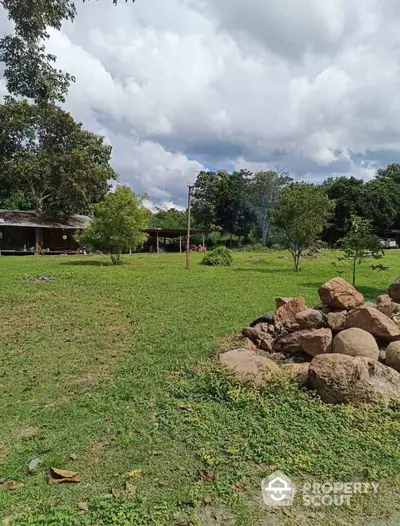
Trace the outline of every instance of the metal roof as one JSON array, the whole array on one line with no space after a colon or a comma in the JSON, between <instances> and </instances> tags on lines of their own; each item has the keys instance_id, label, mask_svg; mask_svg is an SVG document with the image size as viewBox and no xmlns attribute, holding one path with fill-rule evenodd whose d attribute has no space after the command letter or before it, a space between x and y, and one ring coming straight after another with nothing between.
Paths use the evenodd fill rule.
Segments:
<instances>
[{"instance_id":1,"label":"metal roof","mask_svg":"<svg viewBox=\"0 0 400 526\"><path fill-rule=\"evenodd\" d=\"M11 227L25 227L34 228L38 227L43 228L55 228L65 230L77 230L84 229L90 223L91 219L90 217L82 215L75 215L68 219L61 221L43 217L38 214L34 211L0 210L0 227L4 226Z\"/></svg>"}]
</instances>

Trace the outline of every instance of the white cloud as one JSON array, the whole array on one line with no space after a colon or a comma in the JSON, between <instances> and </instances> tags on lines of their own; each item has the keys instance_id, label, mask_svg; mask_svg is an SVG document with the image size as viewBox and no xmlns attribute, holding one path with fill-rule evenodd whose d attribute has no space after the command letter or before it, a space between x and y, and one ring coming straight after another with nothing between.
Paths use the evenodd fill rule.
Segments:
<instances>
[{"instance_id":1,"label":"white cloud","mask_svg":"<svg viewBox=\"0 0 400 526\"><path fill-rule=\"evenodd\" d=\"M77 21L66 25L61 34L53 33L48 48L58 56L58 64L75 75L78 81L71 88L66 106L88 128L105 135L113 147L113 163L123 182L129 184L138 192L147 192L153 203L185 203L186 184L195 180L196 172L206 167L250 168L284 166L297 177L318 179L334 174L355 174L369 179L380 163L400 160L400 75L398 65L400 58L400 9L395 2L376 0L279 0L170 0L166 2L150 0L113 6L106 0L79 5Z\"/></svg>"}]
</instances>

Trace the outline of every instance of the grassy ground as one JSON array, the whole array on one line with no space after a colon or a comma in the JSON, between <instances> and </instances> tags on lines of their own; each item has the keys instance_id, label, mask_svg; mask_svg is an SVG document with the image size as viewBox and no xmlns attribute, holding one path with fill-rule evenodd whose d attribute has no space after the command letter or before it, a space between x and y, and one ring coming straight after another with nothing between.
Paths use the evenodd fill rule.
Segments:
<instances>
[{"instance_id":1,"label":"grassy ground","mask_svg":"<svg viewBox=\"0 0 400 526\"><path fill-rule=\"evenodd\" d=\"M263 391L247 390L222 373L215 364L219 339L239 329L264 312L273 309L275 296L303 295L311 307L317 302L317 286L342 270L332 265L335 255L328 253L315 260L306 260L300 273L294 274L286 253L257 254L239 253L232 268L207 268L200 265L200 255L194 255L191 273L184 271L184 255L132 255L121 268L106 266L106 259L87 257L0 258L0 477L16 481L14 490L0 485L0 520L10 516L19 517L11 524L28 525L218 525L242 525L399 524L400 500L396 492L400 469L400 406L359 410L324 405L312 394L278 380ZM294 508L270 511L260 501L259 481L277 468L284 470L299 485L308 481L345 481L368 480L381 482L379 495L354 497L351 508L305 508L298 497ZM388 252L383 262L391 268L381 273L370 271L368 264L359 268L359 287L370 300L383 291L398 272L400 252ZM78 484L49 485L46 476L50 466L77 471L82 481ZM27 473L27 464L36 457L43 461L34 475ZM35 282L23 278L40 274L55 277L51 282ZM88 511L79 511L78 503L86 503Z\"/></svg>"}]
</instances>

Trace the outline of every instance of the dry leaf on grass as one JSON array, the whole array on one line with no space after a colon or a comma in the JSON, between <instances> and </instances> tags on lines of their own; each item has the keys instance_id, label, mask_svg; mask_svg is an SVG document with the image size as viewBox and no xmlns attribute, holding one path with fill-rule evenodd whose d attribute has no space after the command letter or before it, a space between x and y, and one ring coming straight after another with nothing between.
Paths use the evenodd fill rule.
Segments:
<instances>
[{"instance_id":1,"label":"dry leaf on grass","mask_svg":"<svg viewBox=\"0 0 400 526\"><path fill-rule=\"evenodd\" d=\"M126 483L125 486L125 494L129 497L135 497L137 488L136 486L129 483Z\"/></svg>"},{"instance_id":2,"label":"dry leaf on grass","mask_svg":"<svg viewBox=\"0 0 400 526\"><path fill-rule=\"evenodd\" d=\"M210 504L212 502L212 498L210 493L206 493L204 496L203 501L206 504Z\"/></svg>"},{"instance_id":3,"label":"dry leaf on grass","mask_svg":"<svg viewBox=\"0 0 400 526\"><path fill-rule=\"evenodd\" d=\"M165 481L158 481L157 483L158 487L165 487L169 486L169 483Z\"/></svg>"},{"instance_id":4,"label":"dry leaf on grass","mask_svg":"<svg viewBox=\"0 0 400 526\"><path fill-rule=\"evenodd\" d=\"M89 507L87 502L80 502L78 505L78 509L83 512L87 512L89 511Z\"/></svg>"},{"instance_id":5,"label":"dry leaf on grass","mask_svg":"<svg viewBox=\"0 0 400 526\"><path fill-rule=\"evenodd\" d=\"M10 490L13 490L23 485L22 483L19 483L13 480L9 480L4 483L5 487Z\"/></svg>"},{"instance_id":6,"label":"dry leaf on grass","mask_svg":"<svg viewBox=\"0 0 400 526\"><path fill-rule=\"evenodd\" d=\"M50 474L49 479L49 484L68 483L79 483L80 481L78 473L76 472L65 470L59 470L61 469L51 467L49 471Z\"/></svg>"}]
</instances>

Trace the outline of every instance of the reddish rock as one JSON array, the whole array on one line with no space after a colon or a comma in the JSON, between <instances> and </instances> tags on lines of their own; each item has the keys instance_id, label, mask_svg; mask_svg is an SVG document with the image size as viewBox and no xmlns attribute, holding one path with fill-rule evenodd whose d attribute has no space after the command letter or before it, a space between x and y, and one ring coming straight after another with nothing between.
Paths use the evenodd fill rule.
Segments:
<instances>
[{"instance_id":1,"label":"reddish rock","mask_svg":"<svg viewBox=\"0 0 400 526\"><path fill-rule=\"evenodd\" d=\"M323 326L323 315L320 310L312 309L306 309L296 314L295 319L300 329L304 329L319 328Z\"/></svg>"},{"instance_id":2,"label":"reddish rock","mask_svg":"<svg viewBox=\"0 0 400 526\"><path fill-rule=\"evenodd\" d=\"M389 286L388 293L388 294L393 301L397 303L400 303L400 278L398 278Z\"/></svg>"},{"instance_id":3,"label":"reddish rock","mask_svg":"<svg viewBox=\"0 0 400 526\"><path fill-rule=\"evenodd\" d=\"M334 339L332 351L335 353L344 354L352 356L362 356L377 360L379 357L379 347L374 337L369 333L359 328L350 328L340 332Z\"/></svg>"},{"instance_id":4,"label":"reddish rock","mask_svg":"<svg viewBox=\"0 0 400 526\"><path fill-rule=\"evenodd\" d=\"M400 309L400 305L397 303L393 302L389 295L384 294L377 297L376 305L378 310L379 310L384 314L389 317L391 317L394 315L399 313Z\"/></svg>"},{"instance_id":5,"label":"reddish rock","mask_svg":"<svg viewBox=\"0 0 400 526\"><path fill-rule=\"evenodd\" d=\"M280 308L280 307L285 305L290 301L296 298L291 297L286 297L288 298L282 297L276 297L275 300L276 309Z\"/></svg>"},{"instance_id":6,"label":"reddish rock","mask_svg":"<svg viewBox=\"0 0 400 526\"><path fill-rule=\"evenodd\" d=\"M294 353L302 350L302 338L311 332L311 330L306 329L304 330L299 330L291 333L287 333L281 336L275 340L273 348L275 352L285 352Z\"/></svg>"},{"instance_id":7,"label":"reddish rock","mask_svg":"<svg viewBox=\"0 0 400 526\"><path fill-rule=\"evenodd\" d=\"M394 341L400 339L400 328L395 323L376 308L361 306L350 312L347 316L345 324L345 328L359 328L368 332L377 338L380 338L387 341Z\"/></svg>"},{"instance_id":8,"label":"reddish rock","mask_svg":"<svg viewBox=\"0 0 400 526\"><path fill-rule=\"evenodd\" d=\"M248 338L259 348L266 351L272 351L273 337L268 331L269 325L267 324L260 324L254 327L248 327L242 330L242 335Z\"/></svg>"},{"instance_id":9,"label":"reddish rock","mask_svg":"<svg viewBox=\"0 0 400 526\"><path fill-rule=\"evenodd\" d=\"M321 286L318 292L322 302L332 308L337 309L352 309L363 303L365 297L353 287L350 283L346 282L343 278L338 277L332 279Z\"/></svg>"},{"instance_id":10,"label":"reddish rock","mask_svg":"<svg viewBox=\"0 0 400 526\"><path fill-rule=\"evenodd\" d=\"M307 308L304 298L293 298L285 304L278 308L275 313L274 320L277 324L281 324L286 327L298 327L296 320L296 315L300 312L306 310Z\"/></svg>"},{"instance_id":11,"label":"reddish rock","mask_svg":"<svg viewBox=\"0 0 400 526\"><path fill-rule=\"evenodd\" d=\"M319 354L330 352L331 348L332 340L332 333L330 329L326 328L323 328L315 330L309 332L309 333L302 336L302 349L309 355L314 357Z\"/></svg>"},{"instance_id":12,"label":"reddish rock","mask_svg":"<svg viewBox=\"0 0 400 526\"><path fill-rule=\"evenodd\" d=\"M338 332L344 329L344 325L346 321L347 315L347 311L343 310L344 311L340 311L332 312L328 313L328 318L327 320L329 328L334 332Z\"/></svg>"},{"instance_id":13,"label":"reddish rock","mask_svg":"<svg viewBox=\"0 0 400 526\"><path fill-rule=\"evenodd\" d=\"M309 379L312 386L320 396L323 401L329 403L351 403L357 405L368 403L384 402L386 403L395 398L400 397L400 374L393 369L377 361L364 357L352 357L347 355L330 353L318 355L312 360L309 370Z\"/></svg>"},{"instance_id":14,"label":"reddish rock","mask_svg":"<svg viewBox=\"0 0 400 526\"><path fill-rule=\"evenodd\" d=\"M258 386L261 385L279 369L278 365L268 358L260 355L247 349L236 349L224 353L219 356L220 363L233 372L238 379L251 382Z\"/></svg>"}]
</instances>

